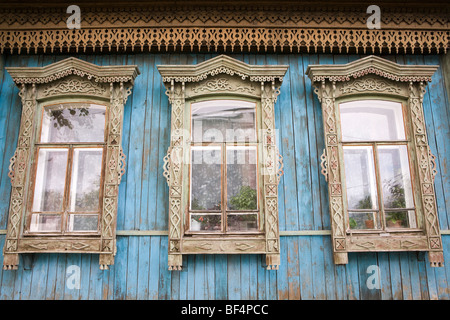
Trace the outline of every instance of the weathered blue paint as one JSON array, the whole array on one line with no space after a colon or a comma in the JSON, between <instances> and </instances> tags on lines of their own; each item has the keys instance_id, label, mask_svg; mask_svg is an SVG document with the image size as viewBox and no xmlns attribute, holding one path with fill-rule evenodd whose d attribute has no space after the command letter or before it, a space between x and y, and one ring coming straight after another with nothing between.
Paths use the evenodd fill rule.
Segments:
<instances>
[{"instance_id":1,"label":"weathered blue paint","mask_svg":"<svg viewBox=\"0 0 450 320\"><path fill-rule=\"evenodd\" d=\"M39 254L32 257L30 269L25 269L23 258L18 271L0 271L0 299L253 299L450 299L450 235L443 235L444 253L446 264L444 268L429 268L426 255L413 252L399 253L350 253L348 266L335 266L333 262L330 235L316 235L312 236L281 236L281 266L279 271L268 271L262 268L264 262L260 255L201 255L184 257L185 271L171 272L167 270L167 236L118 236L115 264L109 271L99 271L97 255L77 254ZM167 206L168 192L162 172L163 159L169 146L170 114L168 99L156 66L162 64L194 64L211 58L217 54L142 54L128 55L76 55L81 59L101 65L137 64L141 72L125 108L123 146L127 159L127 171L120 186L117 230L167 230ZM324 146L321 108L305 70L309 64L341 64L359 59L360 55L274 54L232 54L234 58L253 64L289 64L289 68L275 107L275 115L280 151L284 158L284 175L281 180L279 191L280 231L330 230L326 181L320 173L319 159ZM9 162L16 148L21 108L18 91L3 66L42 66L68 57L70 55L1 55L0 60L0 229L6 229L11 185L7 175ZM450 157L448 143L450 136L450 108L441 67L433 77L424 98L424 108L430 146L436 157L438 172L435 184L441 229L448 230L450 222L450 173L447 168ZM412 64L440 64L439 56L391 55L383 57L399 63ZM381 276L381 290L369 289L366 285L369 265L379 265ZM81 271L80 289L70 289L67 285L67 268L71 265L78 265ZM0 245L3 249L5 235L0 234Z\"/></svg>"}]
</instances>

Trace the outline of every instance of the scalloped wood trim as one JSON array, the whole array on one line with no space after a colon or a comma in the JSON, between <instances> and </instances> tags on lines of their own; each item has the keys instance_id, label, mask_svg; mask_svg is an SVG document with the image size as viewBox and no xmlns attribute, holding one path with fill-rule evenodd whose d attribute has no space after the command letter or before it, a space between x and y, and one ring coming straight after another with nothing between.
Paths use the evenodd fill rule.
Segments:
<instances>
[{"instance_id":1,"label":"scalloped wood trim","mask_svg":"<svg viewBox=\"0 0 450 320\"><path fill-rule=\"evenodd\" d=\"M8 52L13 53L98 52L182 51L193 52L199 51L216 52L247 52L251 51L264 52L356 53L366 54L393 53L446 53L450 45L450 32L446 30L413 30L375 29L370 30L365 28L356 29L352 26L344 29L324 28L288 28L276 27L272 28L260 27L175 27L138 27L120 28L116 27L104 28L69 29L65 28L34 30L0 30L0 53Z\"/></svg>"}]
</instances>

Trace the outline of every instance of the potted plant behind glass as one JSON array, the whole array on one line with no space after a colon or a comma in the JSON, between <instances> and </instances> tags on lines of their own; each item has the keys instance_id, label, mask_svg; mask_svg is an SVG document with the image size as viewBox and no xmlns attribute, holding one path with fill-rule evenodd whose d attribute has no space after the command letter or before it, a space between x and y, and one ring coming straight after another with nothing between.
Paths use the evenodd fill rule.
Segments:
<instances>
[{"instance_id":1,"label":"potted plant behind glass","mask_svg":"<svg viewBox=\"0 0 450 320\"><path fill-rule=\"evenodd\" d=\"M405 190L401 184L398 182L388 187L392 197L389 204L389 208L406 208ZM389 216L386 220L387 227L394 228L401 228L407 225L407 216L406 212L389 212Z\"/></svg>"},{"instance_id":2,"label":"potted plant behind glass","mask_svg":"<svg viewBox=\"0 0 450 320\"><path fill-rule=\"evenodd\" d=\"M368 195L367 196L360 200L357 207L359 209L373 209L371 197L372 196ZM366 229L374 229L375 225L374 221L373 212L369 212L371 213L367 213L367 218L368 218L365 222Z\"/></svg>"}]
</instances>

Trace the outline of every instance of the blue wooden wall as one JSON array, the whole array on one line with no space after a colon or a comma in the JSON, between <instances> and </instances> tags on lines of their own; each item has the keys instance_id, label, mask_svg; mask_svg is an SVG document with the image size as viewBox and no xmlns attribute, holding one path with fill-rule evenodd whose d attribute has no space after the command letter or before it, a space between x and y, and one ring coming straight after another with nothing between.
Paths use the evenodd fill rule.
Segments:
<instances>
[{"instance_id":1,"label":"blue wooden wall","mask_svg":"<svg viewBox=\"0 0 450 320\"><path fill-rule=\"evenodd\" d=\"M426 255L413 253L371 253L349 254L349 265L334 266L329 235L300 236L281 236L281 268L277 271L268 271L261 267L261 255L193 255L186 258L184 272L171 272L167 270L167 236L118 236L115 263L108 272L99 270L98 255L76 254L35 254L31 270L24 270L23 260L17 271L0 271L0 299L450 299L450 235L443 235L445 268L430 268ZM137 64L141 71L125 109L123 148L127 158L127 171L120 186L117 230L167 230L168 189L162 173L163 160L169 144L170 112L166 95L156 66L162 64L194 64L213 57L207 54L173 54L81 55L76 57L101 65ZM356 55L268 54L264 55L239 54L231 56L252 64L285 64L290 65L276 107L276 122L279 133L285 173L280 183L279 206L281 231L314 230L330 230L326 182L320 172L319 159L324 145L321 108L305 72L309 64L343 64L361 57ZM0 248L4 245L10 193L10 182L7 176L9 161L14 152L17 142L21 108L18 91L3 66L42 66L69 57L66 55L2 55L0 61L0 228ZM435 181L441 230L448 230L450 221L450 174L448 166L450 159L450 109L441 67L429 85L424 100L425 114L430 146L437 159L438 174ZM440 56L399 56L384 57L404 64L440 64ZM381 272L381 289L368 289L366 282L369 276L366 272L368 265L379 265ZM81 268L81 289L69 289L67 268L74 264Z\"/></svg>"}]
</instances>

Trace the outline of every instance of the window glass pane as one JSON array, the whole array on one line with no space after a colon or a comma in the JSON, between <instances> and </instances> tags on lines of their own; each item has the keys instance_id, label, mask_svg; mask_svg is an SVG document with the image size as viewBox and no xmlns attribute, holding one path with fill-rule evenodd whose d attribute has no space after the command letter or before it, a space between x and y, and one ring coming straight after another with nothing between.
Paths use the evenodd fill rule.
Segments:
<instances>
[{"instance_id":1,"label":"window glass pane","mask_svg":"<svg viewBox=\"0 0 450 320\"><path fill-rule=\"evenodd\" d=\"M345 102L340 104L340 116L342 132L342 141L376 141L405 140L405 134L401 103L389 101L375 100L360 100L358 101Z\"/></svg>"},{"instance_id":2,"label":"window glass pane","mask_svg":"<svg viewBox=\"0 0 450 320\"><path fill-rule=\"evenodd\" d=\"M257 214L228 214L227 217L227 227L228 231L234 231L232 232L241 231L256 231L258 230L257 225Z\"/></svg>"},{"instance_id":3,"label":"window glass pane","mask_svg":"<svg viewBox=\"0 0 450 320\"><path fill-rule=\"evenodd\" d=\"M256 142L256 115L255 111L256 105L250 102L234 100L212 100L193 103L191 104L192 124L192 139L196 142L245 142L247 141Z\"/></svg>"},{"instance_id":4,"label":"window glass pane","mask_svg":"<svg viewBox=\"0 0 450 320\"><path fill-rule=\"evenodd\" d=\"M32 214L31 218L30 231L31 232L60 232L61 230L61 216L57 214Z\"/></svg>"},{"instance_id":5,"label":"window glass pane","mask_svg":"<svg viewBox=\"0 0 450 320\"><path fill-rule=\"evenodd\" d=\"M217 214L200 215L196 214L191 214L190 227L190 231L208 231L212 232L221 231L221 215Z\"/></svg>"},{"instance_id":6,"label":"window glass pane","mask_svg":"<svg viewBox=\"0 0 450 320\"><path fill-rule=\"evenodd\" d=\"M190 210L221 210L221 165L222 161L221 148L218 146L211 146L205 147L193 146L191 149L191 183L190 188L191 192L190 205Z\"/></svg>"},{"instance_id":7,"label":"window glass pane","mask_svg":"<svg viewBox=\"0 0 450 320\"><path fill-rule=\"evenodd\" d=\"M380 173L380 177L382 185L383 195L383 202L386 209L391 208L413 208L414 206L409 166L407 147L406 145L398 145L394 146L378 146L378 153Z\"/></svg>"},{"instance_id":8,"label":"window glass pane","mask_svg":"<svg viewBox=\"0 0 450 320\"><path fill-rule=\"evenodd\" d=\"M348 209L377 209L378 206L377 201L376 180L375 176L373 152L372 147L368 146L343 146L344 154L345 172Z\"/></svg>"},{"instance_id":9,"label":"window glass pane","mask_svg":"<svg viewBox=\"0 0 450 320\"><path fill-rule=\"evenodd\" d=\"M69 217L69 231L93 232L96 232L98 227L98 215L96 214L71 214Z\"/></svg>"},{"instance_id":10,"label":"window glass pane","mask_svg":"<svg viewBox=\"0 0 450 320\"><path fill-rule=\"evenodd\" d=\"M69 204L69 212L90 212L99 210L99 197L102 162L102 148L74 148L73 152L72 169Z\"/></svg>"},{"instance_id":11,"label":"window glass pane","mask_svg":"<svg viewBox=\"0 0 450 320\"><path fill-rule=\"evenodd\" d=\"M386 223L386 227L391 228L416 228L415 210L404 211L398 210L400 211L389 211L385 213Z\"/></svg>"},{"instance_id":12,"label":"window glass pane","mask_svg":"<svg viewBox=\"0 0 450 320\"><path fill-rule=\"evenodd\" d=\"M53 105L44 107L41 136L41 142L104 142L104 134L106 106L86 103L65 103L63 104Z\"/></svg>"},{"instance_id":13,"label":"window glass pane","mask_svg":"<svg viewBox=\"0 0 450 320\"><path fill-rule=\"evenodd\" d=\"M350 229L354 230L363 229L379 229L381 225L380 224L380 217L378 212L358 212L350 211L348 212L349 216L349 225Z\"/></svg>"},{"instance_id":14,"label":"window glass pane","mask_svg":"<svg viewBox=\"0 0 450 320\"><path fill-rule=\"evenodd\" d=\"M36 173L32 211L37 212L58 212L62 211L65 184L66 170L67 165L68 149L64 148L39 148L38 159Z\"/></svg>"},{"instance_id":15,"label":"window glass pane","mask_svg":"<svg viewBox=\"0 0 450 320\"><path fill-rule=\"evenodd\" d=\"M257 210L257 159L256 146L227 146L227 166L226 170L227 178L227 206L229 210Z\"/></svg>"}]
</instances>

